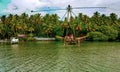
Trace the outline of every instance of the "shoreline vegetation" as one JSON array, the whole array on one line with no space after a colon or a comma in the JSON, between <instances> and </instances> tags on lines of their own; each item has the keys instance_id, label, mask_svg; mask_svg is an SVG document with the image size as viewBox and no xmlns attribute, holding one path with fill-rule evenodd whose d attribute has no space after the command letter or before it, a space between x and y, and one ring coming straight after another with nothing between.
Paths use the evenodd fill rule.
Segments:
<instances>
[{"instance_id":1,"label":"shoreline vegetation","mask_svg":"<svg viewBox=\"0 0 120 72\"><path fill-rule=\"evenodd\" d=\"M20 15L14 14L16 15L10 14L8 16L4 15L0 17L0 43L3 39L3 41L6 39L10 39L12 37L18 37L19 34L27 36L25 37L20 37L21 40L34 40L34 37L51 38L56 38L54 37L59 36L63 37L66 35L64 34L69 34L74 33L75 37L78 37L86 35L88 36L87 39L87 41L120 41L120 18L114 13L112 13L108 16L107 16L104 14L100 14L99 12L95 12L93 15L93 16L90 17L81 13L80 13L75 17L70 16L70 20L68 23L67 18L64 18L64 20L60 20L59 16L56 14L47 14L43 16L40 15L42 14L36 14L28 16L28 14L24 13Z\"/></svg>"}]
</instances>

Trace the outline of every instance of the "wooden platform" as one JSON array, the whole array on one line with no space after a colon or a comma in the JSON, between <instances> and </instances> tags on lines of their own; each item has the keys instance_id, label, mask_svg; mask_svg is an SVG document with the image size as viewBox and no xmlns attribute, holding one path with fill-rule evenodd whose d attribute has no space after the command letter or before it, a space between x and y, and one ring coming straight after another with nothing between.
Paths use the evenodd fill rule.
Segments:
<instances>
[{"instance_id":1,"label":"wooden platform","mask_svg":"<svg viewBox=\"0 0 120 72\"><path fill-rule=\"evenodd\" d=\"M64 44L72 44L70 45L80 44L81 41L86 40L87 36L83 36L81 37L77 37L72 39L72 40L66 37L64 37L64 38L63 41L64 39Z\"/></svg>"}]
</instances>

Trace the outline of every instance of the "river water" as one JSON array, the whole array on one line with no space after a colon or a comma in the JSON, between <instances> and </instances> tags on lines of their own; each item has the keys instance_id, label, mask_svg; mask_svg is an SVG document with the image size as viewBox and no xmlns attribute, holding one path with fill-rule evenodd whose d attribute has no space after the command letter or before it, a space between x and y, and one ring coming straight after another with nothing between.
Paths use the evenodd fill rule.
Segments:
<instances>
[{"instance_id":1,"label":"river water","mask_svg":"<svg viewBox=\"0 0 120 72\"><path fill-rule=\"evenodd\" d=\"M80 46L74 45L68 45L64 46L62 42L47 42L41 41L43 42L29 42L18 44L12 45L0 44L0 72L120 72L120 43L118 42L82 42Z\"/></svg>"}]
</instances>

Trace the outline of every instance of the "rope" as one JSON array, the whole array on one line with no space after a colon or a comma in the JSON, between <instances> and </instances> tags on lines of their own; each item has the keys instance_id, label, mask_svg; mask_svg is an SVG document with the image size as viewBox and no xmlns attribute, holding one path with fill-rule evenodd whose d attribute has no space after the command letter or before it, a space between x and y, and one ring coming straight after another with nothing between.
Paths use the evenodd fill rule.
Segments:
<instances>
[{"instance_id":1,"label":"rope","mask_svg":"<svg viewBox=\"0 0 120 72\"><path fill-rule=\"evenodd\" d=\"M61 19L62 21L63 19L67 13L67 11Z\"/></svg>"}]
</instances>

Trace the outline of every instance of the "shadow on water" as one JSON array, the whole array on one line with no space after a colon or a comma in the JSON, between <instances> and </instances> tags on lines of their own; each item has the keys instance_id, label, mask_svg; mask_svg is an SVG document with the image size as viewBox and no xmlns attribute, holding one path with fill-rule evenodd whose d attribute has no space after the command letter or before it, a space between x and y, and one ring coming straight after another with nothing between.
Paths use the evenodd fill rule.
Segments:
<instances>
[{"instance_id":1,"label":"shadow on water","mask_svg":"<svg viewBox=\"0 0 120 72\"><path fill-rule=\"evenodd\" d=\"M27 42L23 44L7 45L0 45L0 71L3 72L41 72L119 72L120 70L120 46L118 42L82 42L80 46L74 45L66 45L64 46L62 42L51 42L41 41L39 42Z\"/></svg>"}]
</instances>

